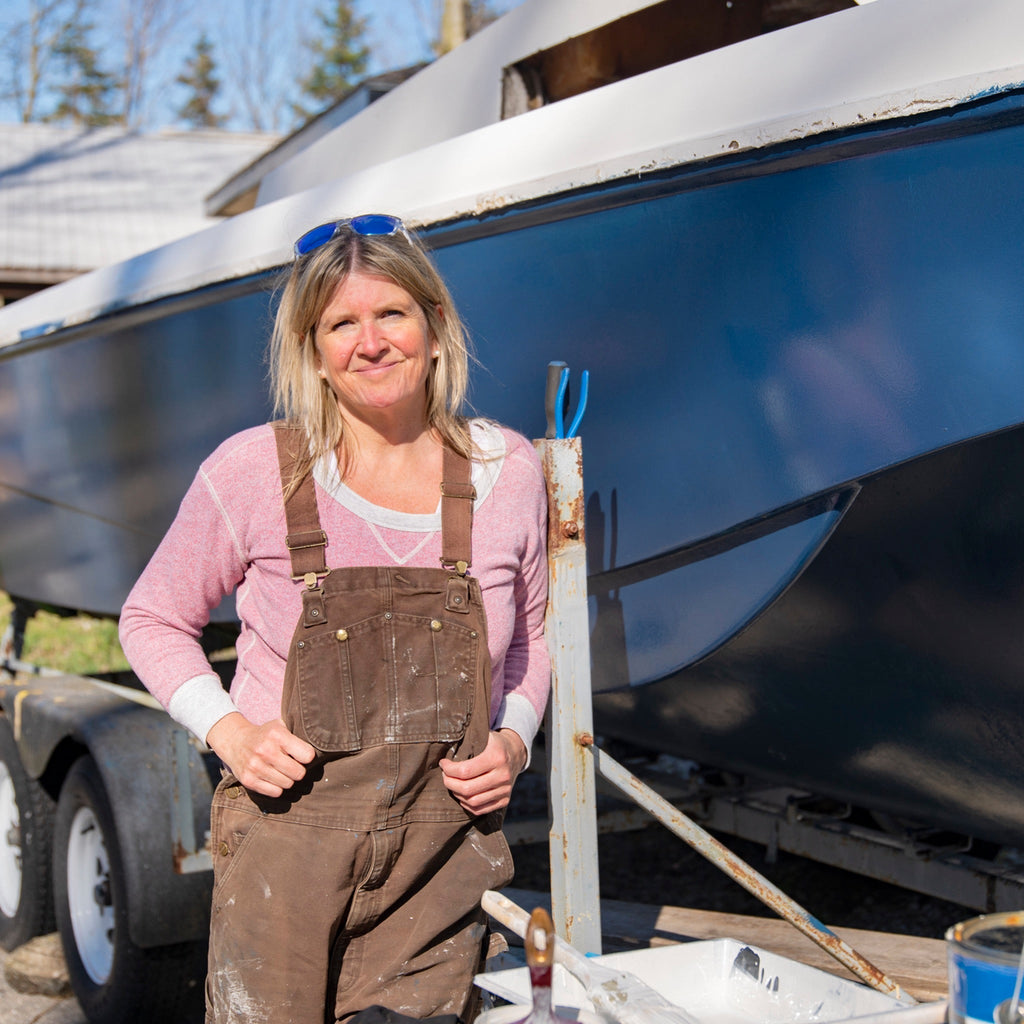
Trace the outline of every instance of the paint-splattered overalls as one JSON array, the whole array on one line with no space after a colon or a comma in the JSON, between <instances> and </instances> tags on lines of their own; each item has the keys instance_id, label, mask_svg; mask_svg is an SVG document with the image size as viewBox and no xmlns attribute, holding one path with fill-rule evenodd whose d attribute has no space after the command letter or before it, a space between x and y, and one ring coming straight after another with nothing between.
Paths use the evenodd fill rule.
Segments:
<instances>
[{"instance_id":1,"label":"paint-splattered overalls","mask_svg":"<svg viewBox=\"0 0 1024 1024\"><path fill-rule=\"evenodd\" d=\"M285 505L294 578L304 580L302 616L296 627L287 662L282 711L286 726L318 749L304 779L276 800L249 793L228 773L216 791L211 814L215 875L207 1001L207 1022L320 1024L377 1004L420 1018L449 1013L466 1014L486 931L478 900L485 889L501 887L512 878L511 858L496 814L477 819L465 812L444 786L438 761L447 756L462 760L484 751L489 732L490 661L479 581L465 574L470 555L473 490L468 461L446 450L442 491L442 568L372 567L327 570L313 482L309 475ZM279 426L276 432L283 481L288 481L303 434Z\"/></svg>"}]
</instances>

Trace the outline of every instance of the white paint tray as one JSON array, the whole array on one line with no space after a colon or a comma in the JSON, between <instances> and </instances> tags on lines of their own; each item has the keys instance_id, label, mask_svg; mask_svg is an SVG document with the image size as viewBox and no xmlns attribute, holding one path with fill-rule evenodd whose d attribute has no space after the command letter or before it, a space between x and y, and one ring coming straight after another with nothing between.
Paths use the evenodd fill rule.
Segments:
<instances>
[{"instance_id":1,"label":"white paint tray","mask_svg":"<svg viewBox=\"0 0 1024 1024\"><path fill-rule=\"evenodd\" d=\"M804 1022L830 1022L906 1008L906 1004L866 986L732 939L715 939L605 955L594 961L634 974L702 1024L800 1024ZM477 975L475 981L480 988L514 1004L530 1005L531 995L528 969L523 967ZM565 1016L576 1017L576 1010L594 1011L582 985L557 963L553 974L553 1002Z\"/></svg>"}]
</instances>

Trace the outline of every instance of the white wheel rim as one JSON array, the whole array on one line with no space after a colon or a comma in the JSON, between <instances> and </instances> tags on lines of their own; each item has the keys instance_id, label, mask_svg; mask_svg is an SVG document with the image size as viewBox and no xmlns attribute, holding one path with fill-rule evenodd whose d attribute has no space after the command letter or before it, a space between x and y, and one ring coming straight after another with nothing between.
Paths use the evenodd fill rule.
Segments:
<instances>
[{"instance_id":1,"label":"white wheel rim","mask_svg":"<svg viewBox=\"0 0 1024 1024\"><path fill-rule=\"evenodd\" d=\"M21 822L12 777L6 763L0 761L0 910L7 918L13 918L17 912L21 897L22 875Z\"/></svg>"},{"instance_id":2,"label":"white wheel rim","mask_svg":"<svg viewBox=\"0 0 1024 1024\"><path fill-rule=\"evenodd\" d=\"M109 860L100 826L92 810L81 806L74 815L67 847L67 881L68 907L77 951L84 967L92 981L100 986L109 979L113 960L114 913L111 899Z\"/></svg>"}]
</instances>

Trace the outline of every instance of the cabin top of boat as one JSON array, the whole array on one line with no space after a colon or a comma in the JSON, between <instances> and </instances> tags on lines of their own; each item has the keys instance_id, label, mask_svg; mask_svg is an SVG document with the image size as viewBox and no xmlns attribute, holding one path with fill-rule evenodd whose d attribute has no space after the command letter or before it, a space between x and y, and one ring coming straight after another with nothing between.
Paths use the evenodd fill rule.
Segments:
<instances>
[{"instance_id":1,"label":"cabin top of boat","mask_svg":"<svg viewBox=\"0 0 1024 1024\"><path fill-rule=\"evenodd\" d=\"M154 251L60 284L0 309L0 346L34 343L61 330L152 301L272 270L290 261L292 240L312 225L358 212L387 211L399 214L414 228L467 219L484 219L529 201L612 182L633 180L677 166L747 156L763 148L938 111L1024 87L1024 6L1017 0L879 0L747 39L530 109L530 60L630 15L665 6L629 0L527 0L490 27L400 86L267 176L257 208ZM501 81L510 79L520 98L501 98ZM502 102L526 111L497 121ZM423 135L412 131L418 124L431 128Z\"/></svg>"}]
</instances>

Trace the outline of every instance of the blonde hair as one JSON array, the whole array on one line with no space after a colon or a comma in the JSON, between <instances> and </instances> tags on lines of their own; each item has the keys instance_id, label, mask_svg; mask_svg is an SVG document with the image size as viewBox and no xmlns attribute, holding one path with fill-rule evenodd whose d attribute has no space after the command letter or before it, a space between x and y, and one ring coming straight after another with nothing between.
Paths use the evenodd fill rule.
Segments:
<instances>
[{"instance_id":1,"label":"blonde hair","mask_svg":"<svg viewBox=\"0 0 1024 1024\"><path fill-rule=\"evenodd\" d=\"M386 277L410 293L425 315L428 329L440 348L427 379L426 425L436 431L444 444L469 458L474 448L462 410L467 393L469 352L465 329L446 285L422 245L407 233L363 236L344 225L330 241L295 260L282 289L270 343L270 381L275 414L302 427L309 440L309 452L302 452L287 490L289 494L322 455L337 449L342 477L351 455L337 399L318 374L314 331L325 308L340 284L355 270Z\"/></svg>"}]
</instances>

